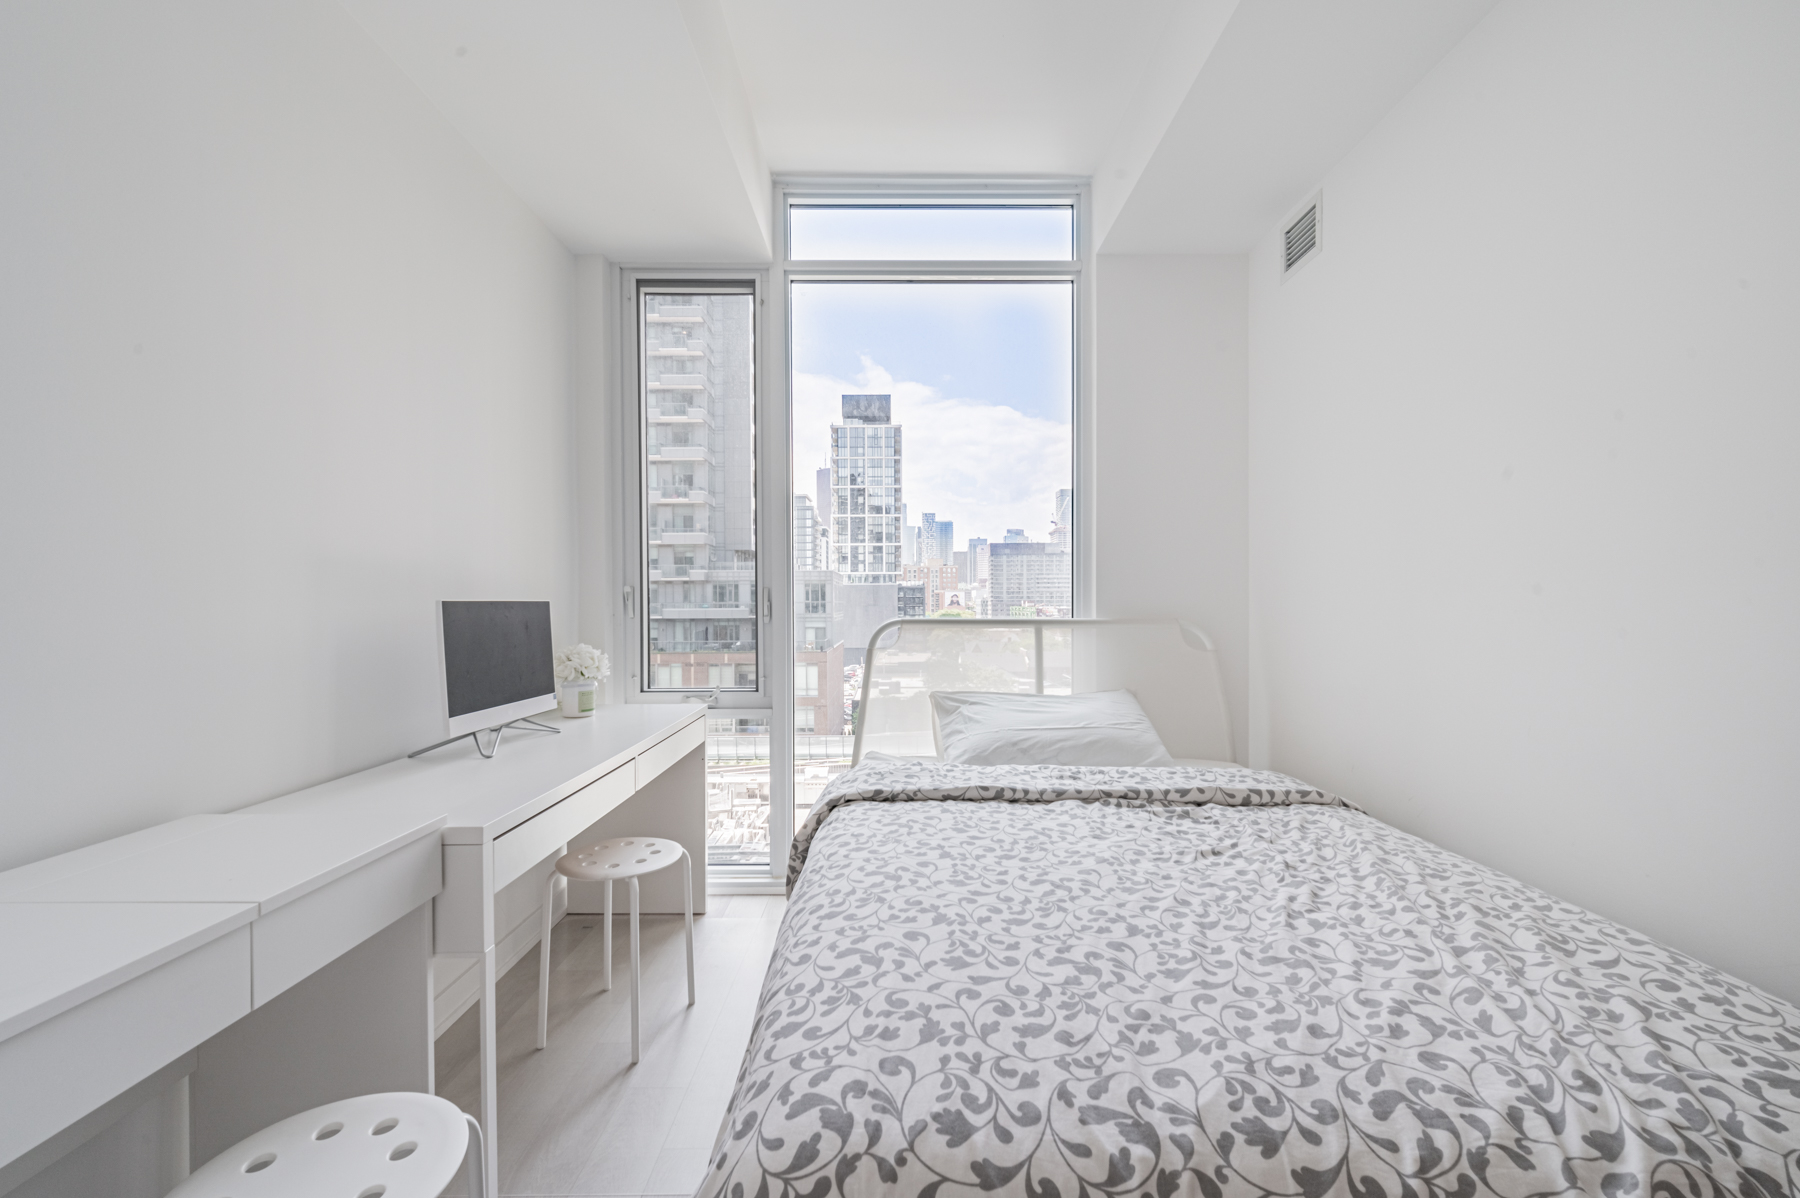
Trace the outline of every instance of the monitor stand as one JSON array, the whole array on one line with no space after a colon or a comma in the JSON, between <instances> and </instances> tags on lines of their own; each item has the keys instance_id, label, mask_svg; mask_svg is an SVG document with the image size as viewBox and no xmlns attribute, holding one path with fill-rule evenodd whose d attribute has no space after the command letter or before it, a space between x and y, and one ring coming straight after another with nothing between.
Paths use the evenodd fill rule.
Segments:
<instances>
[{"instance_id":1,"label":"monitor stand","mask_svg":"<svg viewBox=\"0 0 1800 1198\"><path fill-rule=\"evenodd\" d=\"M560 735L561 729L549 727L530 718L521 718L486 730L494 733L494 738L489 748L483 750L480 739L480 730L453 737L408 754L409 759L413 758L466 738L474 740L478 753L486 760L494 757L504 730L517 725L527 725L535 729Z\"/></svg>"}]
</instances>

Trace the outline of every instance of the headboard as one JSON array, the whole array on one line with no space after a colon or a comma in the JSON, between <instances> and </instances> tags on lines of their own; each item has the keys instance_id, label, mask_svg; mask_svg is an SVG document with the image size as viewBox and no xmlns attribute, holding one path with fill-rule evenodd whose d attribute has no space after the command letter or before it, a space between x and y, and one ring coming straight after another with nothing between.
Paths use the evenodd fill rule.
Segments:
<instances>
[{"instance_id":1,"label":"headboard","mask_svg":"<svg viewBox=\"0 0 1800 1198\"><path fill-rule=\"evenodd\" d=\"M1134 694L1173 757L1232 761L1230 721L1216 655L1210 640L1198 629L1179 620L921 618L889 621L874 632L865 659L852 762L871 751L907 756L935 756L928 694L935 690L1062 694L1124 689Z\"/></svg>"}]
</instances>

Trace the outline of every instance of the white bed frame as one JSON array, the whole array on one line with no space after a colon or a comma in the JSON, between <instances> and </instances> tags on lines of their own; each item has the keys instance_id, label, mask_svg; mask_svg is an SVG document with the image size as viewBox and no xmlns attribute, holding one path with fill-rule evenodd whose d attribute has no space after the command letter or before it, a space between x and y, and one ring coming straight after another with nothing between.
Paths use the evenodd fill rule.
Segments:
<instances>
[{"instance_id":1,"label":"white bed frame","mask_svg":"<svg viewBox=\"0 0 1800 1198\"><path fill-rule=\"evenodd\" d=\"M1214 646L1202 630L1178 620L908 618L885 622L872 636L865 656L852 762L860 762L866 750L920 758L936 756L928 694L935 690L1062 694L1125 689L1134 693L1172 757L1234 762L1229 714Z\"/></svg>"}]
</instances>

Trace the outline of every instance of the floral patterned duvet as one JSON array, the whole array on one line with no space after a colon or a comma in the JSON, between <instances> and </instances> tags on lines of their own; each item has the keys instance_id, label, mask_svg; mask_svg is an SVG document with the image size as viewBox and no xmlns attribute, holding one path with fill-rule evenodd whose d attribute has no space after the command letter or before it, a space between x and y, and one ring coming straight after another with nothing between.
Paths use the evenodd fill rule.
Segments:
<instances>
[{"instance_id":1,"label":"floral patterned duvet","mask_svg":"<svg viewBox=\"0 0 1800 1198\"><path fill-rule=\"evenodd\" d=\"M795 840L791 897L743 1068L700 1193L705 1198L889 1194L925 1198L989 1191L1032 1198L1216 1196L1781 1195L1800 1193L1800 1010L1624 928L1387 826L1330 795L1280 775L1241 770L983 767L870 760L834 781Z\"/></svg>"}]
</instances>

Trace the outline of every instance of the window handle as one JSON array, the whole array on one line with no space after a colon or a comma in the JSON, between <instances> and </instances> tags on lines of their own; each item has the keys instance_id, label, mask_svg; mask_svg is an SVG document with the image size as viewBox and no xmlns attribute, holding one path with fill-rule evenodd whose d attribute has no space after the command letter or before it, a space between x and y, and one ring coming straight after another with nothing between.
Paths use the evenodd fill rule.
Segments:
<instances>
[{"instance_id":1,"label":"window handle","mask_svg":"<svg viewBox=\"0 0 1800 1198\"><path fill-rule=\"evenodd\" d=\"M626 617L631 619L635 614L635 596L634 587L627 585L623 589L623 604Z\"/></svg>"},{"instance_id":2,"label":"window handle","mask_svg":"<svg viewBox=\"0 0 1800 1198\"><path fill-rule=\"evenodd\" d=\"M772 622L773 614L772 588L764 587L764 617L765 623Z\"/></svg>"}]
</instances>

